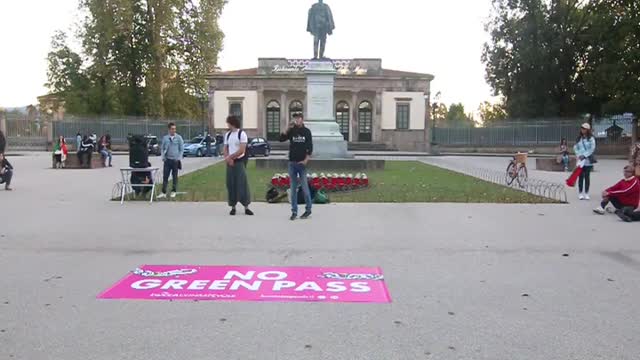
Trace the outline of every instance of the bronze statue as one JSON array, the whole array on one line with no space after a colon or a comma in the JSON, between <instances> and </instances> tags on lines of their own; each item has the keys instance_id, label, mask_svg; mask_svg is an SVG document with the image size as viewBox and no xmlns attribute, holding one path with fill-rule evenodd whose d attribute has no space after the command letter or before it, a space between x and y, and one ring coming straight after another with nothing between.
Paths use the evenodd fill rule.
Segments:
<instances>
[{"instance_id":1,"label":"bronze statue","mask_svg":"<svg viewBox=\"0 0 640 360\"><path fill-rule=\"evenodd\" d=\"M307 31L314 35L314 59L325 59L324 55L327 37L328 35L332 35L335 26L331 10L328 5L323 3L323 0L319 0L318 3L314 4L309 11Z\"/></svg>"}]
</instances>

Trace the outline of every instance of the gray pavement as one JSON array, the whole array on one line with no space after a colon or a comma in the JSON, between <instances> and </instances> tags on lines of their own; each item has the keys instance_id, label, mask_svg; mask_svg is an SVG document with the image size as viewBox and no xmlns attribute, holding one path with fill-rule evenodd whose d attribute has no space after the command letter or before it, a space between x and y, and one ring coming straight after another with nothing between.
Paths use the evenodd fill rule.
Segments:
<instances>
[{"instance_id":1,"label":"gray pavement","mask_svg":"<svg viewBox=\"0 0 640 360\"><path fill-rule=\"evenodd\" d=\"M107 200L118 177L117 169L56 171L48 169L49 155L11 158L16 167L15 192L0 194L0 359L78 359L352 359L373 360L408 359L568 359L637 359L640 352L640 247L637 224L623 224L613 216L593 216L590 211L596 201L556 205L430 204L344 204L316 207L312 221L289 223L287 205L255 204L256 217L228 217L224 203L128 203L123 206ZM126 272L142 264L381 266L394 303L385 305L105 301L96 300L96 295L120 279ZM621 165L604 161L594 177L594 189L620 175L604 173ZM208 159L188 159L186 169L195 169L213 162ZM438 158L456 165L465 166L466 158ZM480 163L503 168L502 159ZM126 157L116 157L116 165L125 165Z\"/></svg>"}]
</instances>

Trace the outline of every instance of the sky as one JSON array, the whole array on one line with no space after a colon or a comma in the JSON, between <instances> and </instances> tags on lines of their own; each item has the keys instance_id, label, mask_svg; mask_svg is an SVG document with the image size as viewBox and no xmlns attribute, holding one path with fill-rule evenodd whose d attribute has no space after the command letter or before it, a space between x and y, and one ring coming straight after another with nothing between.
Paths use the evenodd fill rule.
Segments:
<instances>
[{"instance_id":1,"label":"sky","mask_svg":"<svg viewBox=\"0 0 640 360\"><path fill-rule=\"evenodd\" d=\"M483 44L489 38L483 28L490 11L490 0L324 0L331 6L336 24L334 34L328 39L326 56L337 59L360 58L382 58L383 68L432 74L436 77L432 84L432 94L441 93L440 101L447 103L462 102L468 112L476 110L481 101L492 100L491 91L484 78L484 66L480 60ZM12 107L38 103L36 97L46 93L46 57L49 50L51 37L56 29L72 30L79 19L77 8L78 0L0 0L0 42L3 52L0 56L0 107ZM258 57L309 58L312 54L312 37L306 31L307 10L317 0L230 0L223 12L220 25L225 35L224 47L218 63L224 71L256 67Z\"/></svg>"}]
</instances>

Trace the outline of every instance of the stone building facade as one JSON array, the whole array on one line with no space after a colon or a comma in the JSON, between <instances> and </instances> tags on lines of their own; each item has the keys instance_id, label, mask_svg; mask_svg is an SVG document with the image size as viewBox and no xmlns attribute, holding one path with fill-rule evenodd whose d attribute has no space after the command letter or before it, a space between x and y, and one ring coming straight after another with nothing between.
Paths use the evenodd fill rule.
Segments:
<instances>
[{"instance_id":1,"label":"stone building facade","mask_svg":"<svg viewBox=\"0 0 640 360\"><path fill-rule=\"evenodd\" d=\"M370 144L389 149L407 151L428 151L430 142L430 85L434 77L429 74L425 74L383 69L381 59L351 59L347 60L332 60L337 71L334 99L335 117L346 140L352 143ZM272 141L277 139L279 133L288 123L295 113L306 114L306 80L304 70L309 60L301 60L277 58L261 58L257 68L209 74L209 111L210 127L220 131L225 128L226 117L232 113L241 117L244 128L251 137L260 136Z\"/></svg>"}]
</instances>

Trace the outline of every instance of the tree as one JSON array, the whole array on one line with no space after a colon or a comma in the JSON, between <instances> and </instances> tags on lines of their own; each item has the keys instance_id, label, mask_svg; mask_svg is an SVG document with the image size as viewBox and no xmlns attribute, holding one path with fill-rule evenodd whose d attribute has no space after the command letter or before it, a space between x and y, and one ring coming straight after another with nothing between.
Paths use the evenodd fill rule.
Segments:
<instances>
[{"instance_id":1,"label":"tree","mask_svg":"<svg viewBox=\"0 0 640 360\"><path fill-rule=\"evenodd\" d=\"M456 104L451 104L449 108L448 112L446 116L446 120L447 126L454 127L474 127L474 122L472 117L466 114L464 106L461 102Z\"/></svg>"},{"instance_id":2,"label":"tree","mask_svg":"<svg viewBox=\"0 0 640 360\"><path fill-rule=\"evenodd\" d=\"M486 101L479 105L478 111L480 118L485 126L500 121L504 120L508 117L503 104L493 104L487 101Z\"/></svg>"},{"instance_id":3,"label":"tree","mask_svg":"<svg viewBox=\"0 0 640 360\"><path fill-rule=\"evenodd\" d=\"M80 0L80 6L86 13L79 33L87 66L80 71L89 82L84 91L85 111L90 114L150 115L155 117L176 116L194 117L201 113L198 99L207 94L205 75L216 67L219 52L222 47L223 35L218 26L218 20L226 1L222 0Z\"/></svg>"},{"instance_id":4,"label":"tree","mask_svg":"<svg viewBox=\"0 0 640 360\"><path fill-rule=\"evenodd\" d=\"M434 103L432 106L432 118L434 122L437 127L441 127L445 126L448 111L447 106L443 103Z\"/></svg>"},{"instance_id":5,"label":"tree","mask_svg":"<svg viewBox=\"0 0 640 360\"><path fill-rule=\"evenodd\" d=\"M83 62L80 56L69 48L67 44L67 35L61 31L57 31L52 38L51 49L47 57L48 64L47 77L48 81L46 85L51 91L59 95L57 100L63 103L67 111L81 113L87 112L87 104L86 93L88 89L89 82L82 68Z\"/></svg>"},{"instance_id":6,"label":"tree","mask_svg":"<svg viewBox=\"0 0 640 360\"><path fill-rule=\"evenodd\" d=\"M586 113L595 114L640 111L640 87L638 79L640 72L640 2L633 0L493 0L493 15L486 27L492 39L484 47L482 59L486 66L486 77L495 94L503 96L508 116L516 118L527 118L545 116L574 116Z\"/></svg>"}]
</instances>

